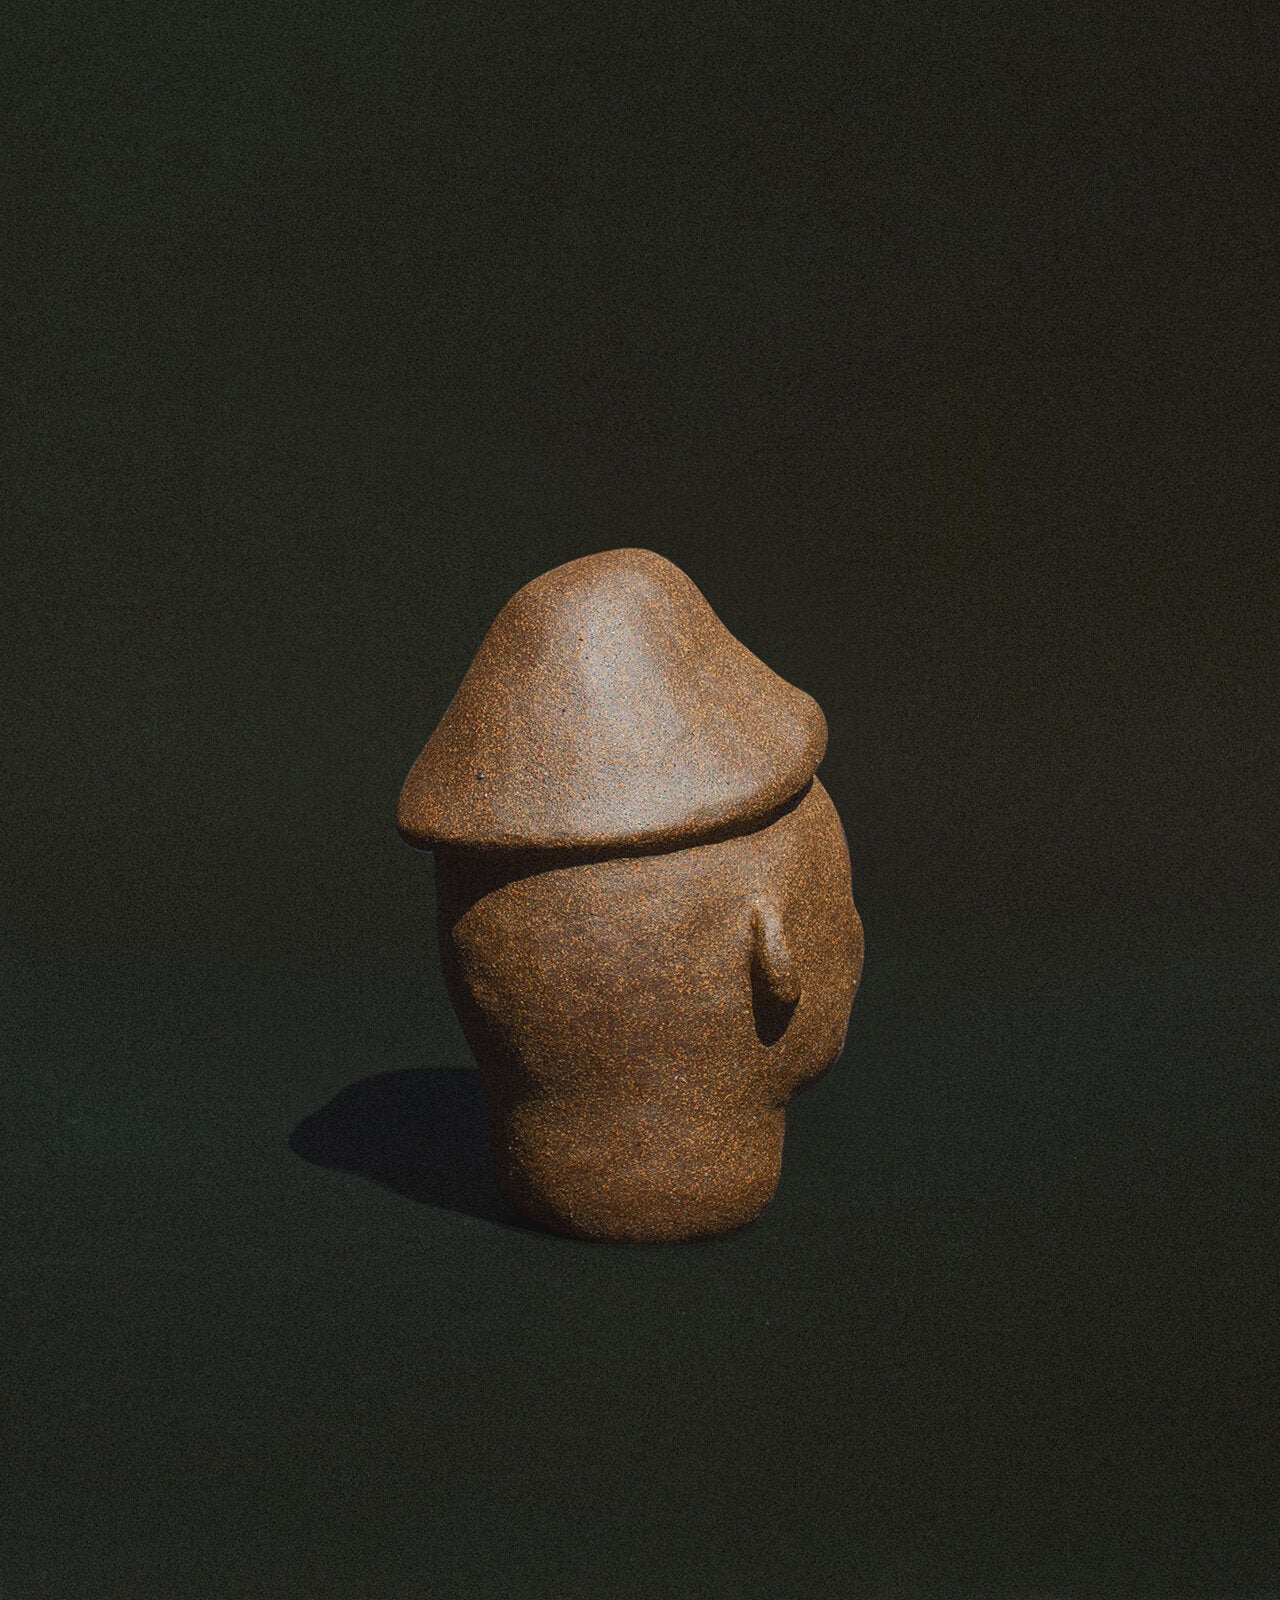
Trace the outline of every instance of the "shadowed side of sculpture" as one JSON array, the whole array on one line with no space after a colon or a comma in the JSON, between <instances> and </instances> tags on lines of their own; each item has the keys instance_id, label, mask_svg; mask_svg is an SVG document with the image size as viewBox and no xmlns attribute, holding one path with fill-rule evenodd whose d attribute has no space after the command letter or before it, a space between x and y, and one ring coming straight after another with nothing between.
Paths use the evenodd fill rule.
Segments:
<instances>
[{"instance_id":1,"label":"shadowed side of sculpture","mask_svg":"<svg viewBox=\"0 0 1280 1600\"><path fill-rule=\"evenodd\" d=\"M355 1081L298 1124L288 1140L292 1152L315 1166L354 1173L374 1181L410 1199L513 1226L524 1226L504 1203L494 1180L478 1072L470 1067L392 1070Z\"/></svg>"}]
</instances>

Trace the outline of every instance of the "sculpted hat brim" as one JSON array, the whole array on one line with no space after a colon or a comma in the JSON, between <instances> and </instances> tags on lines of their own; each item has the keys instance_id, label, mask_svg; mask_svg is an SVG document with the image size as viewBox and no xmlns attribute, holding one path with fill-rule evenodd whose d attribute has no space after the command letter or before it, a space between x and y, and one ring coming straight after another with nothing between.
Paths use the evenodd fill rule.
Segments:
<instances>
[{"instance_id":1,"label":"sculpted hat brim","mask_svg":"<svg viewBox=\"0 0 1280 1600\"><path fill-rule=\"evenodd\" d=\"M826 748L826 723L815 701L777 676L727 631L689 578L665 558L646 550L621 548L570 562L525 585L503 608L484 639L457 693L408 776L398 802L397 827L409 843L426 848L621 850L685 845L761 821L809 782Z\"/></svg>"}]
</instances>

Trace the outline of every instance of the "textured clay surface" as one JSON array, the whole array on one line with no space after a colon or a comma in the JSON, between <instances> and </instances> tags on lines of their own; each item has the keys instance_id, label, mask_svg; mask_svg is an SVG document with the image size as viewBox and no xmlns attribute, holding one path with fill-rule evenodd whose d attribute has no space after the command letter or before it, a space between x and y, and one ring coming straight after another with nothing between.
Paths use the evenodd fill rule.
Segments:
<instances>
[{"instance_id":1,"label":"textured clay surface","mask_svg":"<svg viewBox=\"0 0 1280 1600\"><path fill-rule=\"evenodd\" d=\"M447 982L469 1042L485 1069L485 1091L500 1185L511 1206L556 1230L593 1238L663 1240L719 1233L751 1221L771 1198L778 1180L787 1100L832 1065L843 1045L862 953L861 927L851 901L847 850L834 806L816 779L796 806L753 833L676 851L529 869L441 854L438 864L438 921Z\"/></svg>"},{"instance_id":2,"label":"textured clay surface","mask_svg":"<svg viewBox=\"0 0 1280 1600\"><path fill-rule=\"evenodd\" d=\"M825 748L825 724L814 702L772 674L724 630L688 579L659 555L624 549L570 563L527 585L498 617L452 705L404 785L397 822L407 838L436 850L438 935L450 996L481 1069L497 1178L512 1208L553 1230L588 1239L638 1243L704 1238L745 1225L770 1201L779 1178L786 1102L833 1063L842 1049L864 950L838 814L813 771Z\"/></svg>"},{"instance_id":3,"label":"textured clay surface","mask_svg":"<svg viewBox=\"0 0 1280 1600\"><path fill-rule=\"evenodd\" d=\"M712 830L751 824L798 791L817 767L826 746L826 723L815 701L774 674L725 629L689 578L655 552L625 549L572 561L525 586L503 609L483 641L458 692L410 773L400 797L397 824L405 839L418 846L588 849L687 843Z\"/></svg>"}]
</instances>

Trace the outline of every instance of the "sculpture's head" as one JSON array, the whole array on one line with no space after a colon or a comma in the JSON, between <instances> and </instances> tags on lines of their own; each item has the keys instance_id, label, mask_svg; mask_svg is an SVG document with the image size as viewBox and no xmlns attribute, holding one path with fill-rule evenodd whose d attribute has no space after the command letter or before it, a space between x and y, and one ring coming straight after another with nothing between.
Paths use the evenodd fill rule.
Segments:
<instances>
[{"instance_id":1,"label":"sculpture's head","mask_svg":"<svg viewBox=\"0 0 1280 1600\"><path fill-rule=\"evenodd\" d=\"M655 553L624 548L568 563L525 586L502 611L402 790L396 822L406 840L436 852L441 954L453 1003L482 1068L498 1177L513 1206L553 1228L586 1237L639 1241L707 1236L751 1221L777 1186L786 1100L833 1063L842 1046L862 960L862 929L852 902L846 844L834 808L814 773L825 747L826 725L817 704L770 671L725 630L687 576Z\"/></svg>"}]
</instances>

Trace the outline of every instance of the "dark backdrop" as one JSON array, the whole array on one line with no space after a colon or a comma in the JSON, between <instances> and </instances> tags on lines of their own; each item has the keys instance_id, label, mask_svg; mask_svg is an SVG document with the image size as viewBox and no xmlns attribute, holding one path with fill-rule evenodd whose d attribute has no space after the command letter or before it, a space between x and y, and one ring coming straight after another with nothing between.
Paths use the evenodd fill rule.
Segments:
<instances>
[{"instance_id":1,"label":"dark backdrop","mask_svg":"<svg viewBox=\"0 0 1280 1600\"><path fill-rule=\"evenodd\" d=\"M1273 5L852 4L833 5L75 4L8 21L22 113L8 160L21 197L9 239L18 346L7 605L5 1053L13 1500L0 1574L6 1600L695 1600L917 1595L1274 1594L1275 1016L1276 121L1280 15ZM575 1244L512 1225L483 1177L471 1065L435 968L431 864L393 834L395 794L501 603L551 564L624 543L655 547L687 570L735 634L825 707L832 737L823 773L848 830L869 955L844 1061L793 1110L780 1198L752 1230L713 1245L631 1251Z\"/></svg>"}]
</instances>

